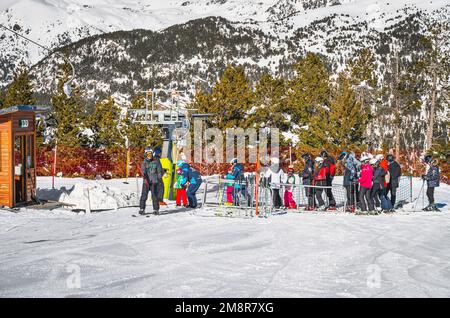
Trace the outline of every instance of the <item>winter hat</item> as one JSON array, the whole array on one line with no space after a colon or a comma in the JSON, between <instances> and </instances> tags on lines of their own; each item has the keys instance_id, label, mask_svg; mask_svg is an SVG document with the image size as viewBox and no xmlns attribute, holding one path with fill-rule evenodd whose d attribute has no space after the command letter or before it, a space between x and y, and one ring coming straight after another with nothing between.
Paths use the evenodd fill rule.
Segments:
<instances>
[{"instance_id":1,"label":"winter hat","mask_svg":"<svg viewBox=\"0 0 450 318\"><path fill-rule=\"evenodd\" d=\"M311 155L308 153L304 153L300 156L305 160L307 160L311 158Z\"/></svg>"},{"instance_id":2,"label":"winter hat","mask_svg":"<svg viewBox=\"0 0 450 318\"><path fill-rule=\"evenodd\" d=\"M374 165L378 164L378 160L375 158L371 158L373 159L370 159L369 163L372 165Z\"/></svg>"},{"instance_id":3,"label":"winter hat","mask_svg":"<svg viewBox=\"0 0 450 318\"><path fill-rule=\"evenodd\" d=\"M155 156L160 156L162 154L162 150L161 147L157 146L155 147L153 152Z\"/></svg>"},{"instance_id":4,"label":"winter hat","mask_svg":"<svg viewBox=\"0 0 450 318\"><path fill-rule=\"evenodd\" d=\"M430 155L426 155L424 158L424 162L427 163L431 163L432 161L432 156Z\"/></svg>"},{"instance_id":5,"label":"winter hat","mask_svg":"<svg viewBox=\"0 0 450 318\"><path fill-rule=\"evenodd\" d=\"M320 157L316 157L315 160L315 162L320 163L321 163L325 160L323 158L319 156Z\"/></svg>"},{"instance_id":6,"label":"winter hat","mask_svg":"<svg viewBox=\"0 0 450 318\"><path fill-rule=\"evenodd\" d=\"M382 154L377 154L376 156L375 154L375 159L379 160L379 161L383 159L384 157L384 155Z\"/></svg>"},{"instance_id":7,"label":"winter hat","mask_svg":"<svg viewBox=\"0 0 450 318\"><path fill-rule=\"evenodd\" d=\"M232 158L234 159L230 160L230 164L237 164L238 163L238 159L236 158Z\"/></svg>"}]
</instances>

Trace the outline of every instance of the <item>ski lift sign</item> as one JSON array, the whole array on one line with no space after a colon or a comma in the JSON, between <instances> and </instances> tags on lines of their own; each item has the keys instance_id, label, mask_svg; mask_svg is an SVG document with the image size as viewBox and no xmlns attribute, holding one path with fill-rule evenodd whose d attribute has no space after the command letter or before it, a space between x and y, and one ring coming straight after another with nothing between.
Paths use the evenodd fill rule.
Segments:
<instances>
[{"instance_id":1,"label":"ski lift sign","mask_svg":"<svg viewBox=\"0 0 450 318\"><path fill-rule=\"evenodd\" d=\"M29 126L29 120L27 119L21 119L19 122L19 127L22 128L28 128Z\"/></svg>"}]
</instances>

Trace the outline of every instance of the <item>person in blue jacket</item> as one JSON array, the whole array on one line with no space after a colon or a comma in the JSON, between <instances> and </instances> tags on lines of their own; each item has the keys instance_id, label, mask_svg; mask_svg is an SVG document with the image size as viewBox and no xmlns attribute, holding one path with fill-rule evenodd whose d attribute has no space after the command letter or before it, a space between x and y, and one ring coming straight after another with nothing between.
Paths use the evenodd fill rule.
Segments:
<instances>
[{"instance_id":1,"label":"person in blue jacket","mask_svg":"<svg viewBox=\"0 0 450 318\"><path fill-rule=\"evenodd\" d=\"M437 164L437 161L433 159L431 155L427 155L424 159L425 162L428 166L426 174L422 175L422 179L427 182L427 192L426 192L429 203L429 205L422 210L426 211L440 211L436 206L434 198L434 192L436 187L439 187L440 183L440 173L439 168Z\"/></svg>"},{"instance_id":2,"label":"person in blue jacket","mask_svg":"<svg viewBox=\"0 0 450 318\"><path fill-rule=\"evenodd\" d=\"M198 203L197 202L196 194L202 182L201 176L199 172L192 167L187 163L181 160L176 164L182 171L182 177L181 186L187 186L187 190L186 193L188 198L189 208L197 208Z\"/></svg>"}]
</instances>

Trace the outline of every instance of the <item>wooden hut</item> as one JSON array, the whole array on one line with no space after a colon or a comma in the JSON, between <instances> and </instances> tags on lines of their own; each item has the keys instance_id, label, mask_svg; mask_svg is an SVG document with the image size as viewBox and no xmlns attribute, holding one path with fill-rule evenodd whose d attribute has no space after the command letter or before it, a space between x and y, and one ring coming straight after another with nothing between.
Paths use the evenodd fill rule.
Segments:
<instances>
[{"instance_id":1,"label":"wooden hut","mask_svg":"<svg viewBox=\"0 0 450 318\"><path fill-rule=\"evenodd\" d=\"M36 112L44 112L48 109L41 106L23 106L14 106L4 109L0 109L0 206L14 207L26 204L32 202L35 197L36 189Z\"/></svg>"}]
</instances>

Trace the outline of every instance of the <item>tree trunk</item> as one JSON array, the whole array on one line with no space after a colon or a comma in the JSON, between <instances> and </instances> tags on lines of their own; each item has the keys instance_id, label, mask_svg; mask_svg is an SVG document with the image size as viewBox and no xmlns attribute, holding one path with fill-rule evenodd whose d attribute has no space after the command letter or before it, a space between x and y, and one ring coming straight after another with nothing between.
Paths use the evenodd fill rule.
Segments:
<instances>
[{"instance_id":1,"label":"tree trunk","mask_svg":"<svg viewBox=\"0 0 450 318\"><path fill-rule=\"evenodd\" d=\"M431 149L432 145L434 128L435 114L436 103L437 95L437 76L436 72L433 72L432 94L431 101L431 106L429 112L428 125L426 135L426 140L424 149L426 153L427 152Z\"/></svg>"}]
</instances>

